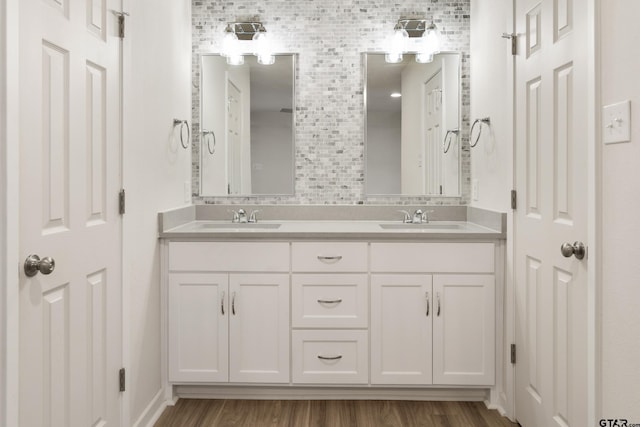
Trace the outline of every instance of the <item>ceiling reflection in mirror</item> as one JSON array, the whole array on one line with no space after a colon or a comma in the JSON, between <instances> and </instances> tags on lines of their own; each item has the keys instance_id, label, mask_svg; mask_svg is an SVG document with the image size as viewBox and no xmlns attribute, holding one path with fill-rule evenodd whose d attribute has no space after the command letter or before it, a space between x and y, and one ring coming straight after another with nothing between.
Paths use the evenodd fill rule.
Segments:
<instances>
[{"instance_id":1,"label":"ceiling reflection in mirror","mask_svg":"<svg viewBox=\"0 0 640 427\"><path fill-rule=\"evenodd\" d=\"M228 65L225 58L217 54L201 55L200 104L200 196L213 196L289 195L294 193L294 107L295 54L276 55L274 65L259 65L254 56L246 56L244 65Z\"/></svg>"},{"instance_id":2,"label":"ceiling reflection in mirror","mask_svg":"<svg viewBox=\"0 0 640 427\"><path fill-rule=\"evenodd\" d=\"M414 54L405 54L402 62L394 64L386 63L383 53L368 53L364 55L366 89L365 93L366 129L366 195L417 195L460 196L460 93L460 53L438 53L430 63L416 63Z\"/></svg>"}]
</instances>

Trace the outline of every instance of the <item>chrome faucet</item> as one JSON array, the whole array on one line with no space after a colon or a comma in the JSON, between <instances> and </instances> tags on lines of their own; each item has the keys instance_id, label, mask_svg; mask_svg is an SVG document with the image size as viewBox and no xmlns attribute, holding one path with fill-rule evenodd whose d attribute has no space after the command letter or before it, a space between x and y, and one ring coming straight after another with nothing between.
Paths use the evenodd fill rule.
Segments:
<instances>
[{"instance_id":1,"label":"chrome faucet","mask_svg":"<svg viewBox=\"0 0 640 427\"><path fill-rule=\"evenodd\" d=\"M412 223L414 224L429 223L429 218L428 214L433 212L433 210L429 210L423 211L421 209L417 209L412 216L408 211L404 210L398 210L404 215L403 219L403 223Z\"/></svg>"}]
</instances>

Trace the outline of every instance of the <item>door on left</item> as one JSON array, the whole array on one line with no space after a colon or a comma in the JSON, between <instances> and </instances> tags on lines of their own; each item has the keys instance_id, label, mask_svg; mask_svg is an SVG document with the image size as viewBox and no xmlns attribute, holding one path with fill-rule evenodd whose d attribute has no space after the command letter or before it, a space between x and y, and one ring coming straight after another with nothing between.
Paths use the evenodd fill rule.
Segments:
<instances>
[{"instance_id":1,"label":"door on left","mask_svg":"<svg viewBox=\"0 0 640 427\"><path fill-rule=\"evenodd\" d=\"M20 277L20 426L116 426L121 424L120 396L118 375L122 362L122 221L118 211L118 192L121 185L121 130L120 115L121 81L120 73L121 47L115 10L121 10L121 0L21 0L19 5L20 131L20 254L22 261L32 255L55 260L55 268L44 266L31 277L23 270Z\"/></svg>"}]
</instances>

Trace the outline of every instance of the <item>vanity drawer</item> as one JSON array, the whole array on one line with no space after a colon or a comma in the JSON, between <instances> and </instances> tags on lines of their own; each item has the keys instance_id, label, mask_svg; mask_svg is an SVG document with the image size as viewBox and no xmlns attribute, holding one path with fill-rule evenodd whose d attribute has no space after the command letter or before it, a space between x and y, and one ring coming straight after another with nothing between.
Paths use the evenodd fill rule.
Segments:
<instances>
[{"instance_id":1,"label":"vanity drawer","mask_svg":"<svg viewBox=\"0 0 640 427\"><path fill-rule=\"evenodd\" d=\"M292 270L298 272L367 272L367 242L294 242L292 245Z\"/></svg>"},{"instance_id":2,"label":"vanity drawer","mask_svg":"<svg viewBox=\"0 0 640 427\"><path fill-rule=\"evenodd\" d=\"M284 242L169 242L169 271L190 271L271 272L289 272L289 243Z\"/></svg>"},{"instance_id":3,"label":"vanity drawer","mask_svg":"<svg viewBox=\"0 0 640 427\"><path fill-rule=\"evenodd\" d=\"M409 273L418 272L441 273L493 273L495 269L495 249L493 243L470 242L472 243L371 243L371 272L388 272Z\"/></svg>"},{"instance_id":4,"label":"vanity drawer","mask_svg":"<svg viewBox=\"0 0 640 427\"><path fill-rule=\"evenodd\" d=\"M364 274L294 274L292 278L292 327L360 328L366 328L368 324L368 276Z\"/></svg>"},{"instance_id":5,"label":"vanity drawer","mask_svg":"<svg viewBox=\"0 0 640 427\"><path fill-rule=\"evenodd\" d=\"M368 335L366 330L293 330L292 335L292 352L293 358L292 375L293 383L313 384L318 383L345 384L368 384Z\"/></svg>"}]
</instances>

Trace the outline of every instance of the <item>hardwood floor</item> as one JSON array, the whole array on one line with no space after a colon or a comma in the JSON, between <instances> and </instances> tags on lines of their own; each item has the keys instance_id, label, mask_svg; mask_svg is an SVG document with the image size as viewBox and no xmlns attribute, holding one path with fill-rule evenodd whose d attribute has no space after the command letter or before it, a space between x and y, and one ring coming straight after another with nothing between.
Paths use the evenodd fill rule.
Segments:
<instances>
[{"instance_id":1,"label":"hardwood floor","mask_svg":"<svg viewBox=\"0 0 640 427\"><path fill-rule=\"evenodd\" d=\"M174 407L168 407L155 425L156 427L247 426L253 427L272 426L303 427L418 427L514 427L519 425L511 422L494 410L488 410L482 402L436 402L414 401L348 401L344 400L332 401L317 400L311 401L298 401L280 400L276 401L254 400L218 400L180 399Z\"/></svg>"}]
</instances>

